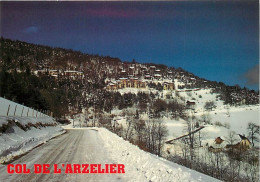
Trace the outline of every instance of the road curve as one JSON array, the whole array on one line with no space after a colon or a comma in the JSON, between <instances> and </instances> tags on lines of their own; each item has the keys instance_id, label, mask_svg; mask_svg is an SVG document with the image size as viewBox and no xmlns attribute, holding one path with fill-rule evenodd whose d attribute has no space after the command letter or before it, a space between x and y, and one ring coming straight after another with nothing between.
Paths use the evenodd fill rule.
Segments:
<instances>
[{"instance_id":1,"label":"road curve","mask_svg":"<svg viewBox=\"0 0 260 182\"><path fill-rule=\"evenodd\" d=\"M7 165L0 165L0 181L19 181L23 182L36 181L49 181L47 182L70 181L68 182L75 181L79 182L82 181L125 181L124 174L65 174L64 169L61 174L54 174L53 164L57 164L60 166L63 164L102 164L102 166L105 164L112 164L117 162L112 160L107 152L103 148L104 144L103 141L99 135L97 130L93 129L79 129L77 130L73 129L71 130L67 130L67 133L55 138L44 144L38 147L33 150L12 163L13 164L25 164L31 170L30 174L7 174ZM50 174L34 174L34 164L50 164Z\"/></svg>"}]
</instances>

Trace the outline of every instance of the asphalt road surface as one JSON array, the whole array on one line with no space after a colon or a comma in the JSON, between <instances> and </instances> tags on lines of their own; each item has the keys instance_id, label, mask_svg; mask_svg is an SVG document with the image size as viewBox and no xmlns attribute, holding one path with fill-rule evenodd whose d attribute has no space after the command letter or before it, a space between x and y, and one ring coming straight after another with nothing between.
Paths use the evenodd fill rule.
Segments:
<instances>
[{"instance_id":1,"label":"asphalt road surface","mask_svg":"<svg viewBox=\"0 0 260 182\"><path fill-rule=\"evenodd\" d=\"M61 182L68 181L70 182L75 181L126 181L124 174L65 174L66 163L67 164L102 164L102 166L105 164L112 164L116 162L111 159L108 154L103 147L104 143L98 134L98 131L94 129L72 129L66 131L68 132L60 136L51 140L44 144L34 149L25 155L14 161L10 164L25 164L30 170L30 174L7 174L7 165L0 165L0 181L8 182L9 181L20 181L24 182L35 181L46 181L50 182L57 181ZM50 164L50 174L34 174L34 164ZM60 174L54 174L54 164L57 164L62 170ZM65 166L63 169L62 166L63 163Z\"/></svg>"}]
</instances>

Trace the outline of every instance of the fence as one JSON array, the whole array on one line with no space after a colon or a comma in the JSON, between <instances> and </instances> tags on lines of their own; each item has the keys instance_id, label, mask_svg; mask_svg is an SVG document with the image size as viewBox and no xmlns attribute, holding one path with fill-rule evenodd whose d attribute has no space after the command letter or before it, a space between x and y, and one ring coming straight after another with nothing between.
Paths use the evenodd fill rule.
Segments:
<instances>
[{"instance_id":1,"label":"fence","mask_svg":"<svg viewBox=\"0 0 260 182\"><path fill-rule=\"evenodd\" d=\"M12 116L29 117L47 117L52 115L52 113L50 111L46 110L38 110L31 108L25 106L11 101L0 97L0 116Z\"/></svg>"}]
</instances>

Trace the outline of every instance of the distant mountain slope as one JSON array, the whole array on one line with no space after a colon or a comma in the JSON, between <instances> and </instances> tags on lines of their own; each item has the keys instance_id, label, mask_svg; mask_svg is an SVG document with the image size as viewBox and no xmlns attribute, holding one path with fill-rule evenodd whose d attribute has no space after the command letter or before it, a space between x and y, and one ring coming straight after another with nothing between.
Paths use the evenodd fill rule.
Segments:
<instances>
[{"instance_id":1,"label":"distant mountain slope","mask_svg":"<svg viewBox=\"0 0 260 182\"><path fill-rule=\"evenodd\" d=\"M108 92L105 88L109 83L116 81L123 77L137 79L147 82L147 87L162 90L164 82L171 82L175 83L175 89L191 89L212 88L213 92L219 94L219 99L224 100L225 104L255 104L259 103L259 92L245 88L240 88L238 85L234 86L228 86L221 82L210 81L195 75L180 68L168 67L164 65L149 63L140 64L134 60L130 62L123 62L119 59L105 56L86 54L76 51L32 44L20 41L15 41L1 37L0 42L0 96L23 103L28 106L33 106L39 109L48 109L55 112L53 113L58 116L64 113L59 106L68 107L64 110L70 111L69 107L80 112L82 106L91 106L94 104L99 105L101 109L107 107L104 105L111 102L116 94ZM76 77L71 71L78 73L83 75ZM24 101L20 98L29 98ZM66 74L71 76L65 76Z\"/></svg>"}]
</instances>

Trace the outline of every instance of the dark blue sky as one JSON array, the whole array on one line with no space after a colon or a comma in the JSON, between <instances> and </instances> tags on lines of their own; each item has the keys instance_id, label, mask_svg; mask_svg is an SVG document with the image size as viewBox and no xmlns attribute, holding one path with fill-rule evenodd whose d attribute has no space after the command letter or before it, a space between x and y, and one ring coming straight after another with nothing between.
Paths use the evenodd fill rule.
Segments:
<instances>
[{"instance_id":1,"label":"dark blue sky","mask_svg":"<svg viewBox=\"0 0 260 182\"><path fill-rule=\"evenodd\" d=\"M203 1L183 2L1 2L1 29L0 34L5 37L34 43L73 49L88 53L93 53L101 55L107 55L130 61L134 58L139 62L149 62L160 63L176 67L181 67L201 77L211 80L222 81L230 85L237 84L258 90L259 60L259 5L257 1L238 1L234 2L222 1L207 2Z\"/></svg>"}]
</instances>

